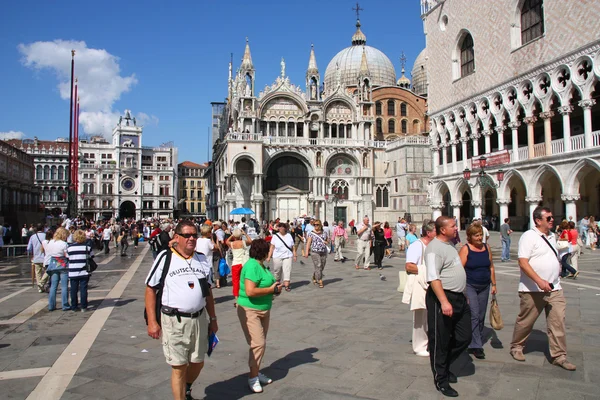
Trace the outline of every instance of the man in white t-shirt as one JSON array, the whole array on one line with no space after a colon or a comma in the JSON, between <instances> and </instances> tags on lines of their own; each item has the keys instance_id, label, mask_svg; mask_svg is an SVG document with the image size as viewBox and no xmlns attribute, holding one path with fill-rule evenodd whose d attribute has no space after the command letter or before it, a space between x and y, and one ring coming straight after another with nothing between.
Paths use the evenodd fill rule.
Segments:
<instances>
[{"instance_id":1,"label":"man in white t-shirt","mask_svg":"<svg viewBox=\"0 0 600 400\"><path fill-rule=\"evenodd\" d=\"M191 387L203 368L205 355L208 348L208 337L211 332L216 333L218 329L213 296L205 271L209 267L205 255L195 252L197 236L197 230L193 222L186 219L177 225L174 236L177 245L159 253L146 280L145 305L148 318L148 335L155 339L161 338L166 361L172 368L171 383L174 399L191 398ZM169 269L165 277L161 301L162 305L160 315L156 315L157 291L160 287L160 282L164 267ZM170 263L166 266L167 252L171 252ZM207 313L210 318L210 324L207 319ZM160 317L161 325L157 322Z\"/></svg>"},{"instance_id":2,"label":"man in white t-shirt","mask_svg":"<svg viewBox=\"0 0 600 400\"><path fill-rule=\"evenodd\" d=\"M426 269L422 258L425 248L436 235L435 222L429 222L422 227L422 237L408 247L406 255L406 263L405 267L408 277L403 295L402 302L410 305L410 309L413 313L412 347L415 354L422 357L429 357L430 353L427 351L428 339L427 310L425 301L426 293L428 286L426 278Z\"/></svg>"},{"instance_id":3,"label":"man in white t-shirt","mask_svg":"<svg viewBox=\"0 0 600 400\"><path fill-rule=\"evenodd\" d=\"M105 254L109 254L110 248L110 244L112 236L112 230L109 224L106 224L102 233L102 238L104 245L104 252Z\"/></svg>"},{"instance_id":4,"label":"man in white t-shirt","mask_svg":"<svg viewBox=\"0 0 600 400\"><path fill-rule=\"evenodd\" d=\"M520 239L518 249L518 259L521 272L519 287L520 309L514 329L510 352L513 358L518 361L525 361L523 349L536 321L543 310L545 310L550 352L552 363L572 372L577 367L567 360L567 348L565 328L565 319L566 303L560 283L560 272L561 268L558 258L555 235L550 231L553 226L554 216L549 208L539 206L533 212L534 228L524 233Z\"/></svg>"},{"instance_id":5,"label":"man in white t-shirt","mask_svg":"<svg viewBox=\"0 0 600 400\"><path fill-rule=\"evenodd\" d=\"M370 250L371 232L372 228L369 222L369 217L365 216L362 221L357 227L357 255L355 261L355 268L359 269L361 263L364 263L364 269L369 271L370 259Z\"/></svg>"}]
</instances>

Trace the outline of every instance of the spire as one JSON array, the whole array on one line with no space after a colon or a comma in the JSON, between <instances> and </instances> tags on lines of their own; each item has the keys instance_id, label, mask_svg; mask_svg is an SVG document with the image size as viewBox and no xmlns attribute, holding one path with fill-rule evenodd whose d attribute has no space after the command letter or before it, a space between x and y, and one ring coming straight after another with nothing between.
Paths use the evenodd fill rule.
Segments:
<instances>
[{"instance_id":1,"label":"spire","mask_svg":"<svg viewBox=\"0 0 600 400\"><path fill-rule=\"evenodd\" d=\"M356 26L357 29L355 33L352 38L352 45L365 45L366 43L366 37L362 32L360 28L361 26L359 17L360 11L364 11L360 7L358 2L357 2L355 7L351 8L356 12L357 19Z\"/></svg>"},{"instance_id":2,"label":"spire","mask_svg":"<svg viewBox=\"0 0 600 400\"><path fill-rule=\"evenodd\" d=\"M363 50L361 60L360 70L359 75L362 76L370 76L370 74L366 53L366 49L363 45Z\"/></svg>"},{"instance_id":3,"label":"spire","mask_svg":"<svg viewBox=\"0 0 600 400\"><path fill-rule=\"evenodd\" d=\"M401 70L402 74L400 78L398 79L397 84L398 86L406 88L410 88L410 84L411 84L410 80L405 76L405 68L406 58L404 52L402 51L400 59L401 64L402 68Z\"/></svg>"},{"instance_id":4,"label":"spire","mask_svg":"<svg viewBox=\"0 0 600 400\"><path fill-rule=\"evenodd\" d=\"M314 46L315 45L311 44L311 48L309 62L307 70L307 75L318 75L319 73L317 65L316 58L314 50Z\"/></svg>"},{"instance_id":5,"label":"spire","mask_svg":"<svg viewBox=\"0 0 600 400\"><path fill-rule=\"evenodd\" d=\"M246 45L244 54L241 65L242 69L253 69L253 65L251 55L248 38L246 36Z\"/></svg>"}]
</instances>

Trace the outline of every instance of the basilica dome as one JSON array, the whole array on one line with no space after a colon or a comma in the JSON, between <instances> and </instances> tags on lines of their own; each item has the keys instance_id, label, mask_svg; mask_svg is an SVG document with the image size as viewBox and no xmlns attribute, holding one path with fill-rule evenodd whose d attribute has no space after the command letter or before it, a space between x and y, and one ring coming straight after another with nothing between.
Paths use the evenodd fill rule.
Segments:
<instances>
[{"instance_id":1,"label":"basilica dome","mask_svg":"<svg viewBox=\"0 0 600 400\"><path fill-rule=\"evenodd\" d=\"M423 96L427 96L428 87L427 86L427 58L426 49L424 49L417 57L414 64L411 75L412 75L412 80L413 92L418 95Z\"/></svg>"},{"instance_id":2,"label":"basilica dome","mask_svg":"<svg viewBox=\"0 0 600 400\"><path fill-rule=\"evenodd\" d=\"M346 48L340 51L328 64L325 74L325 89L326 93L330 93L334 91L337 86L336 81L337 68L339 68L340 80L342 87L357 85L358 75L361 68L362 55L364 50L367 59L368 69L370 73L372 86L396 86L396 75L394 67L389 58L381 51L373 47L366 45L366 37L360 29L360 22L357 20L357 30L352 39L352 46Z\"/></svg>"}]
</instances>

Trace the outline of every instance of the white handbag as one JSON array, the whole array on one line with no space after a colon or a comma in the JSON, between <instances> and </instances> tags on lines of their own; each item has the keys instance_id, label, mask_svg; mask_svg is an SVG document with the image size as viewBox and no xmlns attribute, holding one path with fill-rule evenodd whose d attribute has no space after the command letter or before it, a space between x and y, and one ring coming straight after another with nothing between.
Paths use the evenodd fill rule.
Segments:
<instances>
[{"instance_id":1,"label":"white handbag","mask_svg":"<svg viewBox=\"0 0 600 400\"><path fill-rule=\"evenodd\" d=\"M398 292L404 292L408 278L408 276L405 270L401 270L400 272L399 270L399 285L397 289Z\"/></svg>"}]
</instances>

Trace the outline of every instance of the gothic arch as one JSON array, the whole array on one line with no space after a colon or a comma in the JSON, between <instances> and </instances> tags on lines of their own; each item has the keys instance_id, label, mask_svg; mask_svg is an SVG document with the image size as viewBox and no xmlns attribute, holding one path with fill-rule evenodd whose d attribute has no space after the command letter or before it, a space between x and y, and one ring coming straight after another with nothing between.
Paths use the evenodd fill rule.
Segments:
<instances>
[{"instance_id":1,"label":"gothic arch","mask_svg":"<svg viewBox=\"0 0 600 400\"><path fill-rule=\"evenodd\" d=\"M348 159L353 165L356 169L356 173L353 173L352 176L361 176L361 170L360 163L356 157L352 153L338 152L334 152L329 154L324 161L325 168L327 172L331 166L329 165L333 159L339 156Z\"/></svg>"},{"instance_id":2,"label":"gothic arch","mask_svg":"<svg viewBox=\"0 0 600 400\"><path fill-rule=\"evenodd\" d=\"M245 159L251 162L254 168L254 174L260 174L260 170L258 168L258 164L256 160L255 161L254 156L252 153L246 152L242 152L233 156L229 163L230 169L228 168L227 174L231 174L235 173L236 169L236 165L239 160L244 159Z\"/></svg>"},{"instance_id":3,"label":"gothic arch","mask_svg":"<svg viewBox=\"0 0 600 400\"><path fill-rule=\"evenodd\" d=\"M308 159L306 155L300 152L282 151L283 152L278 152L274 154L265 160L263 164L263 170L265 175L272 163L276 160L282 157L290 156L299 159L306 167L308 171L309 179L315 175L314 171L312 167L312 162Z\"/></svg>"},{"instance_id":4,"label":"gothic arch","mask_svg":"<svg viewBox=\"0 0 600 400\"><path fill-rule=\"evenodd\" d=\"M526 181L522 174L516 169L511 169L506 172L505 173L503 181L498 189L498 197L504 199L510 199L512 189L516 186L516 182L520 182L525 189L525 197L529 196L527 192L528 185L527 187Z\"/></svg>"},{"instance_id":5,"label":"gothic arch","mask_svg":"<svg viewBox=\"0 0 600 400\"><path fill-rule=\"evenodd\" d=\"M344 123L353 123L356 119L356 111L355 107L349 99L345 97L339 96L335 96L334 98L330 98L326 100L323 106L323 119L327 122L327 116L328 112L332 105L333 105L337 102L343 103L350 111L351 115L349 120L345 120Z\"/></svg>"},{"instance_id":6,"label":"gothic arch","mask_svg":"<svg viewBox=\"0 0 600 400\"><path fill-rule=\"evenodd\" d=\"M571 169L569 173L567 178L565 194L576 194L580 193L580 186L581 180L586 176L585 171L586 167L590 167L600 171L600 163L595 160L587 158L584 158L575 163Z\"/></svg>"},{"instance_id":7,"label":"gothic arch","mask_svg":"<svg viewBox=\"0 0 600 400\"><path fill-rule=\"evenodd\" d=\"M433 192L433 198L434 202L436 202L440 203L443 201L444 197L447 192L450 193L450 202L454 198L447 184L443 181L439 181L436 185Z\"/></svg>"},{"instance_id":8,"label":"gothic arch","mask_svg":"<svg viewBox=\"0 0 600 400\"><path fill-rule=\"evenodd\" d=\"M543 164L537 168L531 179L529 181L528 188L529 196L541 196L542 190L542 184L540 181L545 175L550 174L555 175L557 179L560 184L560 191L564 193L564 186L562 177L559 171L554 167L548 164Z\"/></svg>"},{"instance_id":9,"label":"gothic arch","mask_svg":"<svg viewBox=\"0 0 600 400\"><path fill-rule=\"evenodd\" d=\"M308 114L309 110L304 100L298 95L294 93L282 92L276 92L278 91L267 94L262 100L261 98L258 108L258 114L262 120L265 118L264 112L267 105L273 101L276 102L278 98L282 98L288 100L290 100L298 106L302 111L304 115Z\"/></svg>"}]
</instances>

